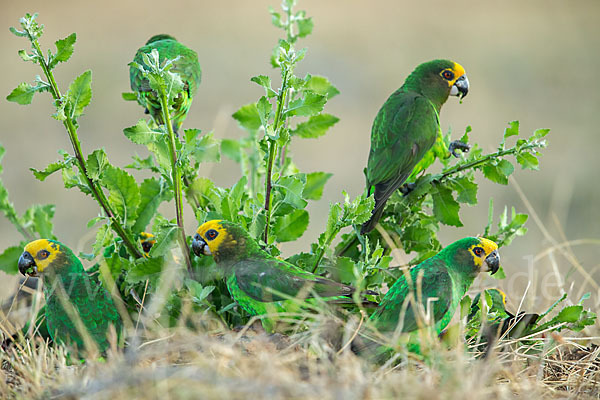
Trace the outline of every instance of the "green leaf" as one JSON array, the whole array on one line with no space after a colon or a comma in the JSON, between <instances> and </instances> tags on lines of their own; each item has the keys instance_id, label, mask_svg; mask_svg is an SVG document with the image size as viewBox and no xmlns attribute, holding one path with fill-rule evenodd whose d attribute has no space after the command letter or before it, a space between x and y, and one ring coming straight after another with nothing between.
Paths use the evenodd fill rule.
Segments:
<instances>
[{"instance_id":1,"label":"green leaf","mask_svg":"<svg viewBox=\"0 0 600 400\"><path fill-rule=\"evenodd\" d=\"M305 185L306 181L301 179L300 174L293 176L288 176L280 178L278 182L272 186L275 188L278 188L285 196L283 202L288 204L295 208L301 209L307 206L307 201L303 199L302 195Z\"/></svg>"},{"instance_id":2,"label":"green leaf","mask_svg":"<svg viewBox=\"0 0 600 400\"><path fill-rule=\"evenodd\" d=\"M574 305L572 306L568 306L562 309L556 317L559 322L565 322L570 323L577 322L579 319L584 308L580 305Z\"/></svg>"},{"instance_id":3,"label":"green leaf","mask_svg":"<svg viewBox=\"0 0 600 400\"><path fill-rule=\"evenodd\" d=\"M136 94L132 92L123 92L122 95L123 100L128 101L137 101L138 98Z\"/></svg>"},{"instance_id":4,"label":"green leaf","mask_svg":"<svg viewBox=\"0 0 600 400\"><path fill-rule=\"evenodd\" d=\"M121 169L113 166L107 166L101 180L101 184L107 188L109 192L108 202L111 207L120 218L123 224L128 227L134 223L137 216L137 210L140 203L140 191L133 176Z\"/></svg>"},{"instance_id":5,"label":"green leaf","mask_svg":"<svg viewBox=\"0 0 600 400\"><path fill-rule=\"evenodd\" d=\"M511 121L513 122L509 122L509 127L505 129L504 135L504 139L505 139L511 136L518 136L519 134L519 121Z\"/></svg>"},{"instance_id":6,"label":"green leaf","mask_svg":"<svg viewBox=\"0 0 600 400\"><path fill-rule=\"evenodd\" d=\"M530 153L519 153L521 154L517 154L516 159L523 169L538 170L539 168L539 161L536 156Z\"/></svg>"},{"instance_id":7,"label":"green leaf","mask_svg":"<svg viewBox=\"0 0 600 400\"><path fill-rule=\"evenodd\" d=\"M223 155L236 162L240 163L242 159L241 149L241 145L239 141L230 139L221 139L221 151Z\"/></svg>"},{"instance_id":8,"label":"green leaf","mask_svg":"<svg viewBox=\"0 0 600 400\"><path fill-rule=\"evenodd\" d=\"M309 215L307 211L302 209L297 209L292 212L282 216L276 217L274 225L274 231L278 242L286 242L293 241L301 237L307 228L309 223Z\"/></svg>"},{"instance_id":9,"label":"green leaf","mask_svg":"<svg viewBox=\"0 0 600 400\"><path fill-rule=\"evenodd\" d=\"M505 185L509 184L508 183L508 177L514 170L514 166L509 161L505 160L500 160L497 165L491 164L486 164L483 168L483 172L485 177L490 180L497 183Z\"/></svg>"},{"instance_id":10,"label":"green leaf","mask_svg":"<svg viewBox=\"0 0 600 400\"><path fill-rule=\"evenodd\" d=\"M243 106L231 116L237 121L242 128L252 132L258 130L261 126L261 119L257 107L256 103L252 103Z\"/></svg>"},{"instance_id":11,"label":"green leaf","mask_svg":"<svg viewBox=\"0 0 600 400\"><path fill-rule=\"evenodd\" d=\"M340 228L339 221L342 215L343 211L342 207L339 203L330 204L330 209L326 226L325 232L319 236L318 241L321 247L325 246L328 239L338 234Z\"/></svg>"},{"instance_id":12,"label":"green leaf","mask_svg":"<svg viewBox=\"0 0 600 400\"><path fill-rule=\"evenodd\" d=\"M331 173L319 172L314 172L306 175L306 184L303 191L303 198L310 200L319 200L322 196L323 190L326 183L331 177L332 175Z\"/></svg>"},{"instance_id":13,"label":"green leaf","mask_svg":"<svg viewBox=\"0 0 600 400\"><path fill-rule=\"evenodd\" d=\"M465 203L473 205L477 205L477 197L478 185L467 176L463 176L459 178L454 180L452 184L453 189L458 193L457 201L461 203Z\"/></svg>"},{"instance_id":14,"label":"green leaf","mask_svg":"<svg viewBox=\"0 0 600 400\"><path fill-rule=\"evenodd\" d=\"M252 78L251 77L251 81L256 83L261 86L265 89L266 95L269 98L276 97L278 93L274 91L271 86L271 78L267 76L263 75L259 75Z\"/></svg>"},{"instance_id":15,"label":"green leaf","mask_svg":"<svg viewBox=\"0 0 600 400\"><path fill-rule=\"evenodd\" d=\"M290 102L288 109L286 111L286 115L311 116L319 113L323 110L324 106L327 101L327 96L323 95L310 91L304 91L304 97Z\"/></svg>"},{"instance_id":16,"label":"green leaf","mask_svg":"<svg viewBox=\"0 0 600 400\"><path fill-rule=\"evenodd\" d=\"M102 249L108 246L112 243L114 239L114 235L110 227L109 223L100 226L96 234L96 239L93 246L93 251L95 255L99 255Z\"/></svg>"},{"instance_id":17,"label":"green leaf","mask_svg":"<svg viewBox=\"0 0 600 400\"><path fill-rule=\"evenodd\" d=\"M309 74L305 79L306 83L305 88L318 94L327 96L327 99L331 99L341 92L334 86L331 83L327 78L320 76L313 76Z\"/></svg>"},{"instance_id":18,"label":"green leaf","mask_svg":"<svg viewBox=\"0 0 600 400\"><path fill-rule=\"evenodd\" d=\"M262 126L266 129L269 123L269 120L272 113L272 105L268 100L266 96L262 96L259 100L256 106L261 123Z\"/></svg>"},{"instance_id":19,"label":"green leaf","mask_svg":"<svg viewBox=\"0 0 600 400\"><path fill-rule=\"evenodd\" d=\"M57 50L56 54L51 57L49 64L49 69L51 70L60 62L66 62L70 58L73 53L74 49L74 45L76 41L76 35L77 34L73 33L66 38L58 40L55 43Z\"/></svg>"},{"instance_id":20,"label":"green leaf","mask_svg":"<svg viewBox=\"0 0 600 400\"><path fill-rule=\"evenodd\" d=\"M529 139L530 141L534 140L538 140L546 136L550 131L550 129L537 129Z\"/></svg>"},{"instance_id":21,"label":"green leaf","mask_svg":"<svg viewBox=\"0 0 600 400\"><path fill-rule=\"evenodd\" d=\"M35 87L25 82L20 83L6 98L8 101L15 102L21 105L27 105L31 103L33 98L34 94L40 90L39 87Z\"/></svg>"},{"instance_id":22,"label":"green leaf","mask_svg":"<svg viewBox=\"0 0 600 400\"><path fill-rule=\"evenodd\" d=\"M14 275L18 273L18 260L23 251L23 248L18 246L7 247L0 256L0 271L3 271L7 274Z\"/></svg>"},{"instance_id":23,"label":"green leaf","mask_svg":"<svg viewBox=\"0 0 600 400\"><path fill-rule=\"evenodd\" d=\"M460 205L454 198L451 190L445 186L435 185L437 190L431 193L433 201L433 212L435 217L441 222L447 225L459 227L463 226L462 222L460 221L459 214Z\"/></svg>"},{"instance_id":24,"label":"green leaf","mask_svg":"<svg viewBox=\"0 0 600 400\"><path fill-rule=\"evenodd\" d=\"M192 296L192 301L199 305L203 305L204 300L212 293L216 286L207 286L203 287L200 283L195 281L191 279L185 279L185 284L189 291Z\"/></svg>"},{"instance_id":25,"label":"green leaf","mask_svg":"<svg viewBox=\"0 0 600 400\"><path fill-rule=\"evenodd\" d=\"M126 278L126 282L133 284L144 281L148 279L154 279L158 278L162 270L164 263L164 257L153 257L152 258L148 258L137 260L135 264L128 272ZM152 252L153 250L156 245L152 247Z\"/></svg>"},{"instance_id":26,"label":"green leaf","mask_svg":"<svg viewBox=\"0 0 600 400\"><path fill-rule=\"evenodd\" d=\"M67 167L72 164L73 160L68 160L64 161L58 161L50 164L43 170L38 170L34 168L30 168L30 171L32 171L36 179L43 181L49 176L55 172Z\"/></svg>"},{"instance_id":27,"label":"green leaf","mask_svg":"<svg viewBox=\"0 0 600 400\"><path fill-rule=\"evenodd\" d=\"M298 37L299 37L303 38L312 33L312 32L314 25L312 18L313 17L308 17L310 18L305 18L299 19L296 21L298 26Z\"/></svg>"},{"instance_id":28,"label":"green leaf","mask_svg":"<svg viewBox=\"0 0 600 400\"><path fill-rule=\"evenodd\" d=\"M330 127L331 127L339 121L339 118L329 114L318 114L320 115L311 116L308 120L297 125L295 129L291 131L291 134L299 136L303 138L317 138L324 135Z\"/></svg>"},{"instance_id":29,"label":"green leaf","mask_svg":"<svg viewBox=\"0 0 600 400\"><path fill-rule=\"evenodd\" d=\"M88 177L94 181L99 180L103 173L105 168L110 164L104 149L96 149L88 156L87 163L87 167Z\"/></svg>"},{"instance_id":30,"label":"green leaf","mask_svg":"<svg viewBox=\"0 0 600 400\"><path fill-rule=\"evenodd\" d=\"M32 228L32 230L38 234L40 238L54 239L53 230L53 225L52 220L55 213L55 206L50 204L48 205L34 205L27 209L23 216L24 225Z\"/></svg>"},{"instance_id":31,"label":"green leaf","mask_svg":"<svg viewBox=\"0 0 600 400\"><path fill-rule=\"evenodd\" d=\"M92 83L92 74L91 70L87 70L72 82L66 95L66 104L65 109L68 110L68 114L72 120L79 118L78 117L82 114L85 107L90 103L92 96L91 81Z\"/></svg>"},{"instance_id":32,"label":"green leaf","mask_svg":"<svg viewBox=\"0 0 600 400\"><path fill-rule=\"evenodd\" d=\"M150 128L146 120L140 119L136 125L125 129L123 131L126 137L134 143L144 145L155 142L160 137L164 136L164 134L160 132L154 130Z\"/></svg>"},{"instance_id":33,"label":"green leaf","mask_svg":"<svg viewBox=\"0 0 600 400\"><path fill-rule=\"evenodd\" d=\"M132 232L140 232L144 231L156 212L161 203L168 200L172 197L172 193L166 186L164 181L159 181L153 178L150 178L143 181L140 186L140 195L141 199L137 211L137 218L132 228Z\"/></svg>"},{"instance_id":34,"label":"green leaf","mask_svg":"<svg viewBox=\"0 0 600 400\"><path fill-rule=\"evenodd\" d=\"M179 231L178 225L164 221L162 221L157 225L156 220L153 228L153 232L156 238L156 243L152 247L149 255L153 258L163 256L173 247Z\"/></svg>"},{"instance_id":35,"label":"green leaf","mask_svg":"<svg viewBox=\"0 0 600 400\"><path fill-rule=\"evenodd\" d=\"M202 136L199 140L187 140L185 146L192 146L190 150L191 156L197 163L208 162L216 162L220 161L220 156L219 141L214 138L214 134L212 132ZM185 131L187 136L188 131L192 131L188 129Z\"/></svg>"}]
</instances>

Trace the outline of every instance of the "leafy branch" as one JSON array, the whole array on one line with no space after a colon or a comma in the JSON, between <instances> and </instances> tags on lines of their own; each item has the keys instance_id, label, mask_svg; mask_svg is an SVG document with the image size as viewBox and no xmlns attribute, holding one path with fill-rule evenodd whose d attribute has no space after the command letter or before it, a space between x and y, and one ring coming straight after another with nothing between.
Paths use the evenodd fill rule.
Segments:
<instances>
[{"instance_id":1,"label":"leafy branch","mask_svg":"<svg viewBox=\"0 0 600 400\"><path fill-rule=\"evenodd\" d=\"M20 20L23 32L11 27L11 32L19 37L26 37L32 44L32 53L28 54L24 49L18 52L24 61L30 61L40 65L48 82L36 76L35 87L27 83L22 83L7 96L7 100L16 102L23 105L30 104L36 92L50 92L55 101L56 111L53 117L62 122L68 134L75 155L75 159L80 171L86 182L88 190L100 205L108 217L112 227L121 238L131 254L139 259L142 254L131 237L122 226L103 191L90 176L82 150L77 131L77 120L82 114L85 107L90 103L92 94L91 87L91 70L87 71L74 80L65 96L61 94L52 72L58 63L67 61L73 52L76 35L72 34L66 38L55 42L57 49L56 54L49 51L48 58L45 58L39 44L39 40L43 32L43 25L39 25L36 21L37 14L28 14ZM60 168L55 168L53 172L67 165L63 164Z\"/></svg>"}]
</instances>

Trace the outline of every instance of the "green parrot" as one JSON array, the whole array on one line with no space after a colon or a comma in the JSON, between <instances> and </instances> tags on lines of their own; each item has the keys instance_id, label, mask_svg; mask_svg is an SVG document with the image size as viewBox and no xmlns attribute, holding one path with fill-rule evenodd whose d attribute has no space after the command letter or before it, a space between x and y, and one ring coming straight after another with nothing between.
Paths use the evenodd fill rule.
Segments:
<instances>
[{"instance_id":1,"label":"green parrot","mask_svg":"<svg viewBox=\"0 0 600 400\"><path fill-rule=\"evenodd\" d=\"M381 334L388 336L394 333L413 332L428 325L425 316L428 315L436 333L440 334L450 321L462 299L478 274L489 271L493 274L499 270L499 259L497 243L481 237L467 237L447 246L434 256L413 267L399 278L384 296L376 310L370 317L370 325ZM367 344L367 348L372 350L374 345L381 347L374 342Z\"/></svg>"},{"instance_id":2,"label":"green parrot","mask_svg":"<svg viewBox=\"0 0 600 400\"><path fill-rule=\"evenodd\" d=\"M110 345L108 335L112 326L120 338L122 327L122 321L111 296L99 281L85 271L80 261L69 248L57 241L45 239L39 239L27 244L19 259L18 264L19 271L24 275L35 276L42 276L44 281L44 294L46 302L45 315L47 329L53 341L60 343L74 343L80 351L85 348L84 338L82 334L84 329L97 346L100 352L105 352Z\"/></svg>"},{"instance_id":3,"label":"green parrot","mask_svg":"<svg viewBox=\"0 0 600 400\"><path fill-rule=\"evenodd\" d=\"M374 193L375 205L371 219L362 225L361 234L369 233L376 225L383 213L386 202L393 193L402 186L419 162L436 143L443 143L439 119L439 114L442 106L450 95L465 97L468 92L469 84L463 66L448 60L434 60L420 65L407 77L403 85L387 99L379 111L373 123L371 137L371 145L367 167L365 171L368 196ZM456 149L468 151L469 145L455 140L446 151L457 157ZM437 154L440 150L435 148Z\"/></svg>"},{"instance_id":4,"label":"green parrot","mask_svg":"<svg viewBox=\"0 0 600 400\"><path fill-rule=\"evenodd\" d=\"M43 305L38 311L33 321L27 321L21 330L22 337L34 336L39 337L45 341L52 342L52 337L48 330L46 322L46 305ZM139 242L145 254L147 255L156 241L153 234L146 232L139 233ZM100 277L100 264L96 263L86 271L92 281L97 282ZM2 342L1 347L6 349L13 342L19 338L16 332ZM103 254L104 258L110 258L115 251L115 245L113 244L104 249ZM31 288L35 290L37 287L37 280L29 278L25 283L36 282ZM120 256L126 258L128 257L127 251L120 251ZM117 282L119 287L121 282ZM123 278L120 276L119 281Z\"/></svg>"},{"instance_id":5,"label":"green parrot","mask_svg":"<svg viewBox=\"0 0 600 400\"><path fill-rule=\"evenodd\" d=\"M354 304L352 297L356 289L351 286L339 283L305 271L286 261L275 258L261 249L256 241L238 224L221 220L211 220L200 226L193 238L192 249L196 255L212 255L217 265L223 269L228 289L233 299L252 316L288 312L298 304L292 298L301 300L318 296L329 302L340 304ZM270 319L264 317L263 325L267 331L272 331L274 326ZM372 291L366 291L362 294L377 294Z\"/></svg>"},{"instance_id":6,"label":"green parrot","mask_svg":"<svg viewBox=\"0 0 600 400\"><path fill-rule=\"evenodd\" d=\"M201 80L201 69L196 52L178 42L174 37L164 34L159 34L150 38L142 48L138 49L133 61L140 65L144 65L142 53L150 53L154 48L158 51L160 61L177 58L171 71L179 74L184 84L184 89L176 98L171 115L173 130L177 133L184 121L188 112ZM157 125L163 125L164 123L159 100L156 94L150 87L148 80L144 78L140 70L131 66L130 71L130 82L131 88L135 93L138 103L145 108L146 113L150 114Z\"/></svg>"}]
</instances>

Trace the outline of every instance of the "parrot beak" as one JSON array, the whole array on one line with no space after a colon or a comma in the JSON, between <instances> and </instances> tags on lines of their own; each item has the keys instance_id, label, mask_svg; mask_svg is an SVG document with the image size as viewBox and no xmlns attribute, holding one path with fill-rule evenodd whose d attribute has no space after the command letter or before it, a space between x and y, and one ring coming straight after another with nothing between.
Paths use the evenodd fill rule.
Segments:
<instances>
[{"instance_id":1,"label":"parrot beak","mask_svg":"<svg viewBox=\"0 0 600 400\"><path fill-rule=\"evenodd\" d=\"M25 251L21 255L18 261L18 268L20 273L26 276L27 275L37 277L38 273L37 266L32 256L29 252ZM30 270L31 268L31 272L27 272Z\"/></svg>"},{"instance_id":2,"label":"parrot beak","mask_svg":"<svg viewBox=\"0 0 600 400\"><path fill-rule=\"evenodd\" d=\"M495 250L492 252L486 257L485 262L488 267L488 268L485 272L491 271L491 275L492 275L496 273L499 269L500 265L500 261L499 254L497 250Z\"/></svg>"},{"instance_id":3,"label":"parrot beak","mask_svg":"<svg viewBox=\"0 0 600 400\"><path fill-rule=\"evenodd\" d=\"M209 247L204 240L200 235L201 234L196 233L193 238L192 245L192 249L195 255L199 256L204 255L210 255L212 254Z\"/></svg>"},{"instance_id":4,"label":"parrot beak","mask_svg":"<svg viewBox=\"0 0 600 400\"><path fill-rule=\"evenodd\" d=\"M465 97L467 95L469 88L469 82L467 77L466 74L458 78L452 87L450 93L450 95L455 96L460 96L461 99Z\"/></svg>"}]
</instances>

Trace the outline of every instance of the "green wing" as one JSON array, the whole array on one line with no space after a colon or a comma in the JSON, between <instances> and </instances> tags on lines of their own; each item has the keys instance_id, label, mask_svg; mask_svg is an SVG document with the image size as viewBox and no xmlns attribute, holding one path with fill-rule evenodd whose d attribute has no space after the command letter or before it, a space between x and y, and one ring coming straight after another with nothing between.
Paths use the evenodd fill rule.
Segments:
<instances>
[{"instance_id":1,"label":"green wing","mask_svg":"<svg viewBox=\"0 0 600 400\"><path fill-rule=\"evenodd\" d=\"M392 95L384 104L374 121L370 151L367 169L367 183L371 192L371 187L375 186L376 209L383 206L385 202L404 182L418 162L434 143L438 132L439 122L437 113L431 102L423 96L413 92L403 92L399 90Z\"/></svg>"},{"instance_id":2,"label":"green wing","mask_svg":"<svg viewBox=\"0 0 600 400\"><path fill-rule=\"evenodd\" d=\"M415 314L414 303L410 302L404 307L410 292L414 295L414 300L418 298L417 284L420 282L421 303L427 313L428 307L433 313L433 318L442 329L449 321L448 316L452 302L453 290L452 279L444 262L434 256L410 270L412 283L410 285L405 276L400 277L390 289L371 318L375 325L380 331L393 332L400 321L400 317L405 307L402 331L409 332L420 328L418 319L421 314ZM433 301L433 297L438 299Z\"/></svg>"},{"instance_id":3,"label":"green wing","mask_svg":"<svg viewBox=\"0 0 600 400\"><path fill-rule=\"evenodd\" d=\"M238 286L250 297L256 300L264 302L271 302L287 300L291 297L295 297L301 294L303 298L312 298L315 293L322 297L351 296L355 290L350 286L332 281L302 270L284 261L273 258L250 258L236 263L233 267Z\"/></svg>"}]
</instances>

